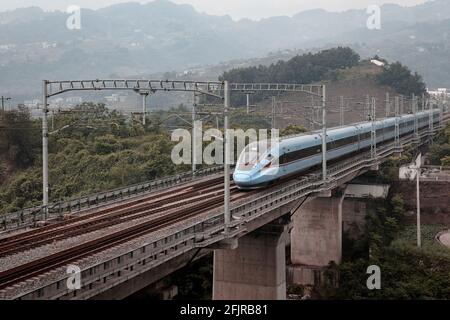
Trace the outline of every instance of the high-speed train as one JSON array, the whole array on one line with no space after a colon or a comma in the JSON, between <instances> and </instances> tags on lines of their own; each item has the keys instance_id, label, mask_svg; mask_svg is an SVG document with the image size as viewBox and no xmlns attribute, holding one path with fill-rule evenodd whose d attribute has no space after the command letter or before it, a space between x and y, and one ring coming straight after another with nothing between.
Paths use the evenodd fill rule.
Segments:
<instances>
[{"instance_id":1,"label":"high-speed train","mask_svg":"<svg viewBox=\"0 0 450 320\"><path fill-rule=\"evenodd\" d=\"M272 141L256 142L246 146L239 157L233 176L235 184L241 189L251 189L265 187L287 176L293 175L322 164L322 132L314 132L310 134L299 135L294 137L281 138L278 143ZM337 160L363 150L370 149L371 145L372 122L363 122L350 126L340 127L327 130L327 161ZM427 130L431 120L436 127L440 120L440 110L432 110L418 113L414 115L405 115L398 117L399 123L399 134L400 138L413 134L415 130L415 117L417 117L419 132ZM396 118L388 118L374 122L377 146L395 140L395 134ZM261 149L267 151L261 153Z\"/></svg>"}]
</instances>

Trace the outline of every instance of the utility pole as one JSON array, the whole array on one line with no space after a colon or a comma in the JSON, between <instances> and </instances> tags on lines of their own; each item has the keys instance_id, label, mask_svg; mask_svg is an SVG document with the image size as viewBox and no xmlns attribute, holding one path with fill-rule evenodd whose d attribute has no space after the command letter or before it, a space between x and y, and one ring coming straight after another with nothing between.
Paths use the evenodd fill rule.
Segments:
<instances>
[{"instance_id":1,"label":"utility pole","mask_svg":"<svg viewBox=\"0 0 450 320\"><path fill-rule=\"evenodd\" d=\"M4 102L12 99L9 97L7 97L1 96L1 105L2 111L6 111L5 108Z\"/></svg>"},{"instance_id":2,"label":"utility pole","mask_svg":"<svg viewBox=\"0 0 450 320\"><path fill-rule=\"evenodd\" d=\"M279 113L281 117L283 114L283 101L281 99L277 101L278 106L277 111L278 109L278 115Z\"/></svg>"},{"instance_id":3,"label":"utility pole","mask_svg":"<svg viewBox=\"0 0 450 320\"><path fill-rule=\"evenodd\" d=\"M386 92L386 118L389 117L390 113L390 96L389 92Z\"/></svg>"},{"instance_id":4,"label":"utility pole","mask_svg":"<svg viewBox=\"0 0 450 320\"><path fill-rule=\"evenodd\" d=\"M400 97L400 116L403 115L404 111L404 97L402 94Z\"/></svg>"},{"instance_id":5,"label":"utility pole","mask_svg":"<svg viewBox=\"0 0 450 320\"><path fill-rule=\"evenodd\" d=\"M429 112L430 118L429 117L430 123L430 142L433 143L433 135L432 135L434 128L434 115L433 113L434 109L432 104L430 102L430 114Z\"/></svg>"},{"instance_id":6,"label":"utility pole","mask_svg":"<svg viewBox=\"0 0 450 320\"><path fill-rule=\"evenodd\" d=\"M327 135L326 120L326 87L324 84L322 87L322 175L323 181L327 181L327 144L326 139Z\"/></svg>"},{"instance_id":7,"label":"utility pole","mask_svg":"<svg viewBox=\"0 0 450 320\"><path fill-rule=\"evenodd\" d=\"M370 104L371 104L370 100L370 96L368 95L366 95L366 119L364 121L370 120L371 109Z\"/></svg>"},{"instance_id":8,"label":"utility pole","mask_svg":"<svg viewBox=\"0 0 450 320\"><path fill-rule=\"evenodd\" d=\"M422 155L420 152L414 161L414 162L406 166L402 166L399 171L399 176L402 180L406 179L412 182L416 179L416 225L417 247L421 249L421 216L420 193L420 181L422 161Z\"/></svg>"},{"instance_id":9,"label":"utility pole","mask_svg":"<svg viewBox=\"0 0 450 320\"><path fill-rule=\"evenodd\" d=\"M422 111L425 111L426 107L425 94L422 94Z\"/></svg>"},{"instance_id":10,"label":"utility pole","mask_svg":"<svg viewBox=\"0 0 450 320\"><path fill-rule=\"evenodd\" d=\"M399 128L399 115L400 99L397 95L395 98L395 144L396 148L400 147L400 143L399 139L400 135Z\"/></svg>"},{"instance_id":11,"label":"utility pole","mask_svg":"<svg viewBox=\"0 0 450 320\"><path fill-rule=\"evenodd\" d=\"M136 92L142 96L142 123L145 127L146 123L147 103L147 97L154 91L148 90L132 89Z\"/></svg>"},{"instance_id":12,"label":"utility pole","mask_svg":"<svg viewBox=\"0 0 450 320\"><path fill-rule=\"evenodd\" d=\"M372 98L371 105L371 116L370 114L372 127L371 132L371 138L372 142L371 149L371 156L374 160L376 158L377 154L377 143L376 128L375 124L376 118L376 102L375 98Z\"/></svg>"},{"instance_id":13,"label":"utility pole","mask_svg":"<svg viewBox=\"0 0 450 320\"><path fill-rule=\"evenodd\" d=\"M344 96L340 96L340 126L344 126Z\"/></svg>"},{"instance_id":14,"label":"utility pole","mask_svg":"<svg viewBox=\"0 0 450 320\"><path fill-rule=\"evenodd\" d=\"M142 91L141 94L143 98L142 112L143 114L142 119L142 123L145 127L146 123L146 114L147 106L146 108L147 102L146 104L147 97L149 94L149 92L147 91Z\"/></svg>"},{"instance_id":15,"label":"utility pole","mask_svg":"<svg viewBox=\"0 0 450 320\"><path fill-rule=\"evenodd\" d=\"M415 167L414 165L416 172L416 197L417 217L417 245L420 249L421 245L421 218L420 197L420 184L421 166L422 158L421 154L419 154L416 160Z\"/></svg>"},{"instance_id":16,"label":"utility pole","mask_svg":"<svg viewBox=\"0 0 450 320\"><path fill-rule=\"evenodd\" d=\"M418 103L417 98L413 92L412 97L412 111L414 115L414 130L415 136L418 140L419 135L418 128L418 120L417 116L418 110Z\"/></svg>"},{"instance_id":17,"label":"utility pole","mask_svg":"<svg viewBox=\"0 0 450 320\"><path fill-rule=\"evenodd\" d=\"M316 109L316 118L318 125L319 126L320 126L321 118L321 113L322 105L321 107L321 102L320 100L319 104Z\"/></svg>"},{"instance_id":18,"label":"utility pole","mask_svg":"<svg viewBox=\"0 0 450 320\"><path fill-rule=\"evenodd\" d=\"M196 155L196 131L195 126L196 116L197 96L195 92L194 92L193 96L192 113L192 137L191 135L192 143L192 175L195 176L196 168L196 160L197 162Z\"/></svg>"},{"instance_id":19,"label":"utility pole","mask_svg":"<svg viewBox=\"0 0 450 320\"><path fill-rule=\"evenodd\" d=\"M350 102L348 99L346 102L346 107L345 111L350 111L351 112L352 111L350 107ZM344 120L344 126L345 124L345 118Z\"/></svg>"},{"instance_id":20,"label":"utility pole","mask_svg":"<svg viewBox=\"0 0 450 320\"><path fill-rule=\"evenodd\" d=\"M420 167L419 165L417 169L416 186L416 192L417 220L417 245L420 249L421 245L421 219L420 200L420 176L421 172Z\"/></svg>"},{"instance_id":21,"label":"utility pole","mask_svg":"<svg viewBox=\"0 0 450 320\"><path fill-rule=\"evenodd\" d=\"M399 176L402 180L406 179L412 182L416 179L416 227L417 247L421 249L421 216L420 193L420 181L422 161L422 155L420 152L414 161L414 162L406 166L402 166L399 171Z\"/></svg>"},{"instance_id":22,"label":"utility pole","mask_svg":"<svg viewBox=\"0 0 450 320\"><path fill-rule=\"evenodd\" d=\"M228 113L230 106L230 93L229 82L225 80L224 85L224 145L225 149L224 156L224 202L224 213L225 233L227 234L229 231L229 226L231 221L230 206L230 150L230 140L231 138L229 132Z\"/></svg>"},{"instance_id":23,"label":"utility pole","mask_svg":"<svg viewBox=\"0 0 450 320\"><path fill-rule=\"evenodd\" d=\"M48 117L47 119L48 108L47 97L48 99L47 87L48 81L43 79L43 110L42 127L43 149L43 198L44 218L46 221L48 214L49 197L48 170Z\"/></svg>"},{"instance_id":24,"label":"utility pole","mask_svg":"<svg viewBox=\"0 0 450 320\"><path fill-rule=\"evenodd\" d=\"M145 127L146 123L146 98L148 94L144 93L142 94L143 100L142 112L143 114L142 119L142 123Z\"/></svg>"},{"instance_id":25,"label":"utility pole","mask_svg":"<svg viewBox=\"0 0 450 320\"><path fill-rule=\"evenodd\" d=\"M274 129L276 124L275 122L276 106L276 97L274 96L272 96L272 125L271 123L272 129Z\"/></svg>"},{"instance_id":26,"label":"utility pole","mask_svg":"<svg viewBox=\"0 0 450 320\"><path fill-rule=\"evenodd\" d=\"M52 109L51 124L51 129L52 131L56 130L54 128L54 121L55 113Z\"/></svg>"},{"instance_id":27,"label":"utility pole","mask_svg":"<svg viewBox=\"0 0 450 320\"><path fill-rule=\"evenodd\" d=\"M246 110L247 116L250 112L250 95L255 94L255 91L243 91L243 92L246 96Z\"/></svg>"}]
</instances>

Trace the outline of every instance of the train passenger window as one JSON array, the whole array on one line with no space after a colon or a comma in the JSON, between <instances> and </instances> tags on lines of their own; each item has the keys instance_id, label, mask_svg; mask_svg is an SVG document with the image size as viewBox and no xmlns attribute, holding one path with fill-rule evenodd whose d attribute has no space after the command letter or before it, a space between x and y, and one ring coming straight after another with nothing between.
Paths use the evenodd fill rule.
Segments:
<instances>
[{"instance_id":1,"label":"train passenger window","mask_svg":"<svg viewBox=\"0 0 450 320\"><path fill-rule=\"evenodd\" d=\"M360 140L364 140L372 138L371 137L371 133L369 132L365 132L367 133L360 134Z\"/></svg>"},{"instance_id":2,"label":"train passenger window","mask_svg":"<svg viewBox=\"0 0 450 320\"><path fill-rule=\"evenodd\" d=\"M316 154L321 153L321 147L319 146L315 146L307 148L294 151L283 154L280 158L280 164L285 164L289 163L305 158L316 155Z\"/></svg>"},{"instance_id":3,"label":"train passenger window","mask_svg":"<svg viewBox=\"0 0 450 320\"><path fill-rule=\"evenodd\" d=\"M349 145L357 142L358 139L357 136L352 136L350 137L349 137L337 140L334 142L331 148L328 148L329 150L341 148L341 147Z\"/></svg>"}]
</instances>

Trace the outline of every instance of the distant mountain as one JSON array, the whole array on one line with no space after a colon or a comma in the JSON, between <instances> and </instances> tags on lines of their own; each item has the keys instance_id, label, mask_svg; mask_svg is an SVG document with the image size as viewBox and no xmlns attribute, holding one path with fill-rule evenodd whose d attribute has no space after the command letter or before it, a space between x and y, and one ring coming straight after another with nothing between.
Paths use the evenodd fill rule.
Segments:
<instances>
[{"instance_id":1,"label":"distant mountain","mask_svg":"<svg viewBox=\"0 0 450 320\"><path fill-rule=\"evenodd\" d=\"M316 10L305 11L290 17L283 16L254 21L247 19L236 21L227 16L215 16L199 13L191 5L178 5L166 0L157 0L144 5L133 3L120 4L97 10L83 9L81 13L81 30L70 30L66 28L66 21L69 15L63 12L47 12L35 7L0 13L0 88L6 94L21 97L39 97L41 79L67 79L113 77L142 77L159 72L172 71L182 72L195 67L214 64L235 59L263 58L270 52L329 47L338 44L350 45L364 56L380 55L391 60L400 60L424 75L429 86L450 86L450 66L447 66L450 53L448 37L450 29L450 7L447 0L437 0L413 7L406 8L395 5L383 5L382 10L382 30L371 31L366 28L367 14L365 10L354 10L338 13Z\"/></svg>"}]
</instances>

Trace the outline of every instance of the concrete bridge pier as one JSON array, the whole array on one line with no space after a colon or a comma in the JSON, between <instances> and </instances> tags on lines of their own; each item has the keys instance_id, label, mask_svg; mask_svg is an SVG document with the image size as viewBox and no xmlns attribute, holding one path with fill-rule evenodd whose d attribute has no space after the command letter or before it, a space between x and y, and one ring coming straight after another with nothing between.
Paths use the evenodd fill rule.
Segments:
<instances>
[{"instance_id":1,"label":"concrete bridge pier","mask_svg":"<svg viewBox=\"0 0 450 320\"><path fill-rule=\"evenodd\" d=\"M286 242L289 236L290 224L283 218L277 221L267 225L243 237L238 239L238 247L234 249L215 249L214 256L213 295L213 300L282 300L286 299L286 258L285 252Z\"/></svg>"},{"instance_id":2,"label":"concrete bridge pier","mask_svg":"<svg viewBox=\"0 0 450 320\"><path fill-rule=\"evenodd\" d=\"M291 272L292 282L296 284L309 285L319 285L322 281L322 271L332 260L337 264L341 263L342 253L342 208L345 192L335 196L314 198L308 201L293 214L293 228L291 234Z\"/></svg>"}]
</instances>

